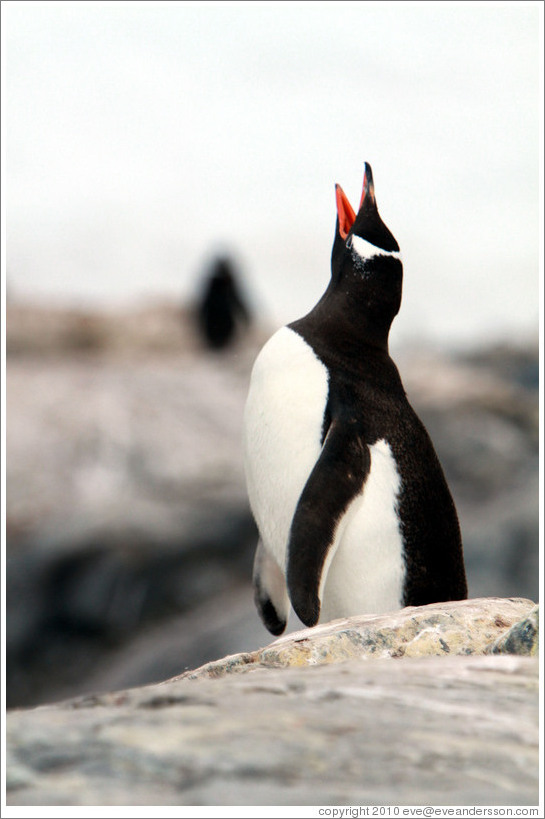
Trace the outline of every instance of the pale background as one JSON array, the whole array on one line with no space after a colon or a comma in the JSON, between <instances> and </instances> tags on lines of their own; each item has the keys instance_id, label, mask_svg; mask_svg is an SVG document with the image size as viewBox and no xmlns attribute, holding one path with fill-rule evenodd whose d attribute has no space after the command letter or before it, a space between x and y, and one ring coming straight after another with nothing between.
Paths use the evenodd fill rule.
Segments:
<instances>
[{"instance_id":1,"label":"pale background","mask_svg":"<svg viewBox=\"0 0 545 819\"><path fill-rule=\"evenodd\" d=\"M359 201L364 161L372 163L380 212L401 246L405 267L404 301L393 331L393 343L424 341L459 347L498 340L537 340L539 298L541 62L542 3L353 2L211 3L157 2L3 2L5 49L4 117L7 123L5 190L7 213L7 279L9 299L90 306L152 303L156 298L192 299L209 258L223 248L238 259L253 305L275 325L307 313L326 287L335 218L334 182L341 183L355 207Z\"/></svg>"}]
</instances>

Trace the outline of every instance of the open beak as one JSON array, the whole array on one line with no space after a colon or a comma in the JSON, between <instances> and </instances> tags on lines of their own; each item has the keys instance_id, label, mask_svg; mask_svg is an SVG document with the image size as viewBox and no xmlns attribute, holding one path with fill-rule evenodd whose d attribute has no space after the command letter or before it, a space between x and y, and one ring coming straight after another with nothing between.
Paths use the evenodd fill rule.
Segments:
<instances>
[{"instance_id":1,"label":"open beak","mask_svg":"<svg viewBox=\"0 0 545 819\"><path fill-rule=\"evenodd\" d=\"M336 199L339 227L339 231L342 239L345 240L356 219L356 215L340 185L335 185L336 195ZM362 193L358 210L360 211L364 203L375 204L375 196L373 179L371 167L366 161L365 167Z\"/></svg>"}]
</instances>

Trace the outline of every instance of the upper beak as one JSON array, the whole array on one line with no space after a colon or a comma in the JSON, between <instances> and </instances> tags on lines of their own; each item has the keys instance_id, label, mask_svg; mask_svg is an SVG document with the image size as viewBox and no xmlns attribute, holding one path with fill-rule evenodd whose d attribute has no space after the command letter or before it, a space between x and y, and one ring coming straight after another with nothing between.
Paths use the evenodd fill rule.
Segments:
<instances>
[{"instance_id":1,"label":"upper beak","mask_svg":"<svg viewBox=\"0 0 545 819\"><path fill-rule=\"evenodd\" d=\"M364 202L367 201L374 204L375 202L375 196L373 179L371 166L366 161L365 166L362 193L358 211L360 210Z\"/></svg>"}]
</instances>

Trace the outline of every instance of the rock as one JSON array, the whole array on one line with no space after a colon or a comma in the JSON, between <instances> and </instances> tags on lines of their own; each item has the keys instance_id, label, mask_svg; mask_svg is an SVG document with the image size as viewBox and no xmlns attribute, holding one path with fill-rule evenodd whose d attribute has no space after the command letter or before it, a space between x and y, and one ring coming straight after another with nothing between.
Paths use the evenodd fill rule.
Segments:
<instances>
[{"instance_id":1,"label":"rock","mask_svg":"<svg viewBox=\"0 0 545 819\"><path fill-rule=\"evenodd\" d=\"M174 353L183 357L196 351L202 346L194 321L194 305L179 305L171 301L157 300L149 304L121 309L77 309L54 306L46 308L31 304L10 303L6 312L6 348L9 356L37 356L41 358L69 354L105 353L128 354L147 352ZM254 343L263 342L263 332L263 328L253 336Z\"/></svg>"},{"instance_id":2,"label":"rock","mask_svg":"<svg viewBox=\"0 0 545 819\"><path fill-rule=\"evenodd\" d=\"M217 595L249 583L257 533L247 502L240 442L242 417L252 351L234 349L219 360L185 350L183 356L136 351L129 358L116 353L49 358L20 354L9 359L9 416L7 496L8 651L7 698L9 706L36 704L86 692L90 677L117 666L117 677L122 677L122 649L160 620L164 626L184 612L192 612ZM204 657L197 637L181 666L187 668L226 653L221 647ZM141 675L129 682L139 685L161 679L164 667L150 668L149 658L141 657ZM125 339L129 330L118 329Z\"/></svg>"},{"instance_id":3,"label":"rock","mask_svg":"<svg viewBox=\"0 0 545 819\"><path fill-rule=\"evenodd\" d=\"M52 361L25 357L11 359L7 373L7 411L11 420L7 446L7 481L6 526L13 549L45 540L67 544L138 531L141 540L174 539L183 530L225 506L248 509L241 445L242 416L247 390L247 366L234 352L228 358L152 355L127 360L113 355L103 359L97 356L59 358Z\"/></svg>"},{"instance_id":4,"label":"rock","mask_svg":"<svg viewBox=\"0 0 545 819\"><path fill-rule=\"evenodd\" d=\"M495 640L493 644L487 648L487 653L498 654L513 654L537 656L539 647L539 606L535 606L529 613L527 617L516 623L506 632Z\"/></svg>"},{"instance_id":5,"label":"rock","mask_svg":"<svg viewBox=\"0 0 545 819\"><path fill-rule=\"evenodd\" d=\"M242 623L259 625L248 585L257 535L250 513L233 509L218 510L192 527L187 521L177 540L140 540L137 532L111 535L106 541L76 541L63 549L61 544L44 544L8 555L9 580L6 604L8 622L6 654L7 707L13 707L48 702L92 690L104 690L109 683L123 687L152 682L223 655L227 646L232 650L259 645L246 633L240 642L232 641L233 617ZM237 599L248 600L244 612L239 614ZM217 597L222 609L211 606Z\"/></svg>"},{"instance_id":6,"label":"rock","mask_svg":"<svg viewBox=\"0 0 545 819\"><path fill-rule=\"evenodd\" d=\"M241 440L242 415L251 365L268 329L259 324L224 354L205 353L190 326L189 311L174 303L100 312L34 308L10 303L7 313L7 440L6 475L8 702L11 706L36 704L115 686L143 685L228 654L255 649L269 640L252 603L251 566L256 537L249 510L244 479ZM447 475L459 512L471 598L490 596L539 598L538 359L536 346L524 350L484 350L467 357L431 351L394 352L410 399L427 425ZM419 640L433 639L433 629ZM293 616L292 631L301 628Z\"/></svg>"},{"instance_id":7,"label":"rock","mask_svg":"<svg viewBox=\"0 0 545 819\"><path fill-rule=\"evenodd\" d=\"M250 653L246 652L216 661L180 676L190 678L217 677L258 667L294 667L326 664L364 658L388 658L483 654L506 631L532 617L537 620L536 607L532 601L521 599L484 598L426 605L421 607L408 607L396 612L380 615L364 615L341 619L283 636L266 647ZM514 649L511 653L530 653L526 649L518 652Z\"/></svg>"},{"instance_id":8,"label":"rock","mask_svg":"<svg viewBox=\"0 0 545 819\"><path fill-rule=\"evenodd\" d=\"M260 651L243 653L157 685L80 698L55 705L7 712L7 805L239 805L537 805L539 796L539 664L536 657L477 655L496 634L533 612L533 603L522 600L487 600L411 608L390 616L343 619L278 640ZM411 647L436 656L408 656ZM417 638L433 628L439 639ZM443 635L450 652L441 645Z\"/></svg>"}]
</instances>

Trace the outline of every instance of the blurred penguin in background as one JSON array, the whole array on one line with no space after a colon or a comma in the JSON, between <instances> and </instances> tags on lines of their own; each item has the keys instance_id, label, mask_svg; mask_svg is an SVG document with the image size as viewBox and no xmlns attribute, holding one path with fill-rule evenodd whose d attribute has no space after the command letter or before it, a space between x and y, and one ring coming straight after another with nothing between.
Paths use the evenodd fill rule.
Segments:
<instances>
[{"instance_id":1,"label":"blurred penguin in background","mask_svg":"<svg viewBox=\"0 0 545 819\"><path fill-rule=\"evenodd\" d=\"M241 326L248 326L250 322L250 313L241 293L233 263L226 257L219 257L213 263L210 271L206 278L200 300L197 306L197 317L199 329L202 337L208 347L217 350L227 348L234 340Z\"/></svg>"}]
</instances>

